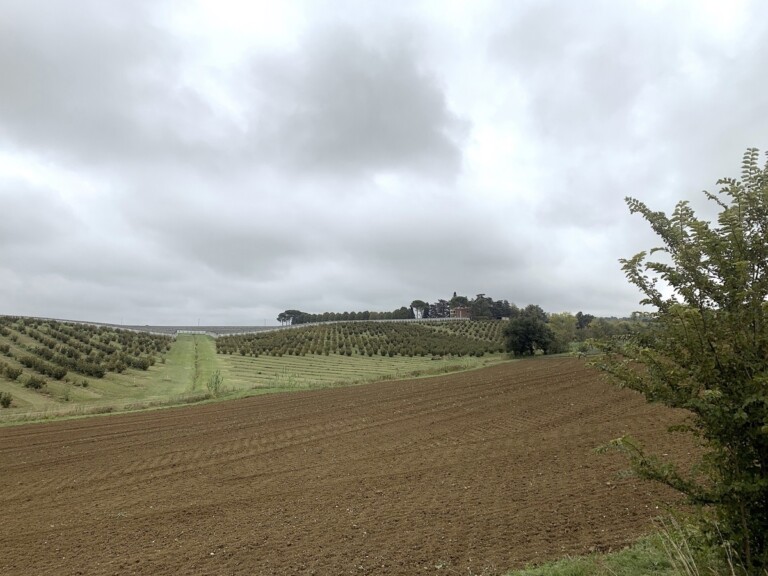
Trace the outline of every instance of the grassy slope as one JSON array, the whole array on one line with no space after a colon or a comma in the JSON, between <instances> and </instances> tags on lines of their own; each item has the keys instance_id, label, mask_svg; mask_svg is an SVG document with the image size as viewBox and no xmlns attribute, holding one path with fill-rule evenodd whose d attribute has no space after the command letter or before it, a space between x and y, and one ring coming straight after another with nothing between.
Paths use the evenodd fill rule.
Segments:
<instances>
[{"instance_id":1,"label":"grassy slope","mask_svg":"<svg viewBox=\"0 0 768 576\"><path fill-rule=\"evenodd\" d=\"M13 408L0 410L0 422L104 412L129 408L141 408L154 404L184 402L189 393L195 391L195 343L199 340L203 341L198 364L202 375L210 373L215 365L215 350L210 337L185 335L179 337L166 357L164 363L159 363L145 371L130 368L121 374L109 373L103 378L77 377L78 382L87 381L87 388L49 379L45 393L26 389L20 382L11 382L6 379L0 379L0 391L10 392L13 397Z\"/></svg>"},{"instance_id":2,"label":"grassy slope","mask_svg":"<svg viewBox=\"0 0 768 576\"><path fill-rule=\"evenodd\" d=\"M476 358L443 358L435 360L425 357L390 357L328 354L330 355L284 356L280 357L266 356L252 357L236 355L219 357L225 387L237 389L250 388L302 388L366 382L379 380L421 376L475 368L503 361L504 357L499 355Z\"/></svg>"},{"instance_id":3,"label":"grassy slope","mask_svg":"<svg viewBox=\"0 0 768 576\"><path fill-rule=\"evenodd\" d=\"M146 371L129 369L120 374L110 373L100 379L73 374L79 384L87 382L85 386L49 379L45 393L27 389L19 382L12 382L0 376L0 391L10 392L13 397L13 407L0 410L0 423L144 408L183 403L206 398L208 380L217 369L224 378L222 391L234 396L306 388L359 383L380 380L422 376L476 368L506 360L502 354L481 357L447 357L433 360L428 357L391 357L352 355L261 356L257 358L217 354L214 339L203 335L180 334L164 359ZM24 344L29 337L22 335L20 339ZM3 357L11 365L13 360Z\"/></svg>"},{"instance_id":4,"label":"grassy slope","mask_svg":"<svg viewBox=\"0 0 768 576\"><path fill-rule=\"evenodd\" d=\"M202 398L210 375L218 369L224 377L224 388L235 393L267 392L426 375L450 371L476 368L506 360L502 354L479 358L445 358L437 360L421 357L380 357L329 355L243 357L239 355L217 355L214 340L206 336L185 334L178 337L163 363L159 363L145 371L131 369L121 374L110 373L104 379L81 378L89 382L87 388L50 380L46 394L26 389L20 384L0 377L0 391L10 392L14 399L14 407L0 411L0 423L149 407L157 405L182 403L189 400ZM568 558L538 567L509 573L509 576L631 576L645 574L676 576L680 574L672 566L657 537L650 537L625 550L609 554L597 554L580 558ZM13 360L3 357L7 363L14 364Z\"/></svg>"},{"instance_id":5,"label":"grassy slope","mask_svg":"<svg viewBox=\"0 0 768 576\"><path fill-rule=\"evenodd\" d=\"M316 354L358 354L370 356L443 356L450 355L462 357L497 353L503 351L502 325L499 321L425 322L415 323L344 322L340 323L300 326L287 330L281 330L255 334L227 336L217 339L217 347L220 353L253 356L267 355L274 356Z\"/></svg>"},{"instance_id":6,"label":"grassy slope","mask_svg":"<svg viewBox=\"0 0 768 576\"><path fill-rule=\"evenodd\" d=\"M664 576L682 576L681 572L675 568L663 546L659 534L642 539L632 546L621 551L604 554L595 554L582 557L566 558L533 568L509 572L506 576L643 576L647 575Z\"/></svg>"}]
</instances>

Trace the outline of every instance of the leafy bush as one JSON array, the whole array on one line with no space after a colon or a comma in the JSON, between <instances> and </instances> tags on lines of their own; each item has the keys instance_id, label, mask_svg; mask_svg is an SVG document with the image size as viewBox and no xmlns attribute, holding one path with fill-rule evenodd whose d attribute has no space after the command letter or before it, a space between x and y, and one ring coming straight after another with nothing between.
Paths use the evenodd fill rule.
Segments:
<instances>
[{"instance_id":1,"label":"leafy bush","mask_svg":"<svg viewBox=\"0 0 768 576\"><path fill-rule=\"evenodd\" d=\"M10 380L14 381L18 379L24 371L21 368L8 365L6 365L4 369L5 374Z\"/></svg>"},{"instance_id":2,"label":"leafy bush","mask_svg":"<svg viewBox=\"0 0 768 576\"><path fill-rule=\"evenodd\" d=\"M214 396L218 396L219 393L224 380L221 374L220 370L216 370L211 374L207 383L207 388L210 393Z\"/></svg>"},{"instance_id":3,"label":"leafy bush","mask_svg":"<svg viewBox=\"0 0 768 576\"><path fill-rule=\"evenodd\" d=\"M101 378L109 371L123 371L128 367L146 370L155 363L157 357L163 358L163 354L169 350L173 341L172 337L80 324L30 318L18 318L0 317L11 340L18 342L17 334L8 330L7 325L31 338L38 344L25 346L26 352L25 356L30 368L57 379L71 370L87 376ZM0 344L0 354L3 349L8 344ZM45 364L58 366L56 371ZM29 356L36 357L37 361L30 360Z\"/></svg>"},{"instance_id":4,"label":"leafy bush","mask_svg":"<svg viewBox=\"0 0 768 576\"><path fill-rule=\"evenodd\" d=\"M26 387L31 389L40 390L46 388L46 383L45 379L35 375L30 375L24 385Z\"/></svg>"},{"instance_id":5,"label":"leafy bush","mask_svg":"<svg viewBox=\"0 0 768 576\"><path fill-rule=\"evenodd\" d=\"M2 406L2 408L8 408L11 406L12 400L12 396L10 393L6 392L2 392L1 394L0 392L0 406Z\"/></svg>"},{"instance_id":6,"label":"leafy bush","mask_svg":"<svg viewBox=\"0 0 768 576\"><path fill-rule=\"evenodd\" d=\"M28 354L20 357L18 361L25 366L45 375L49 376L57 380L61 380L67 373L67 369L60 366L49 363L37 356Z\"/></svg>"},{"instance_id":7,"label":"leafy bush","mask_svg":"<svg viewBox=\"0 0 768 576\"><path fill-rule=\"evenodd\" d=\"M635 468L642 476L662 482L686 494L692 502L715 514L718 534L737 552L749 575L764 575L768 569L768 368L768 170L768 162L760 168L757 150L751 149L744 156L741 180L722 179L720 195L704 194L721 209L716 224L697 218L687 202L679 202L671 216L652 210L638 200L627 198L631 213L640 213L663 241L664 261L647 261L645 251L622 262L627 277L645 296L641 303L656 308L651 321L634 335L604 343L606 354L597 364L618 379L622 385L640 392L649 400L690 411L691 417L688 429L703 441L708 451L699 468L704 477L690 475L645 453L642 447L628 439L620 439L616 444L629 453ZM706 523L708 516L702 512L701 519ZM656 287L659 280L667 286Z\"/></svg>"}]
</instances>

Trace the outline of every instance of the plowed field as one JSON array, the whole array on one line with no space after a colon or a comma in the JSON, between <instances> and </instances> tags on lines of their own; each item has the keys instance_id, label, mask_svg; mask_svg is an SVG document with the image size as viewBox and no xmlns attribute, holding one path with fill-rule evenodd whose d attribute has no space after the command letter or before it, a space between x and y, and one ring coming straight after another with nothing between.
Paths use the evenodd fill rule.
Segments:
<instances>
[{"instance_id":1,"label":"plowed field","mask_svg":"<svg viewBox=\"0 0 768 576\"><path fill-rule=\"evenodd\" d=\"M646 531L660 501L674 501L674 495L642 481L617 477L626 464L620 454L594 454L594 447L627 432L657 444L673 456L686 459L687 445L664 430L681 415L646 403L639 395L612 387L576 359L547 359L504 364L478 371L435 378L267 396L180 409L0 429L0 574L148 574L495 574L530 562L622 546Z\"/></svg>"}]
</instances>

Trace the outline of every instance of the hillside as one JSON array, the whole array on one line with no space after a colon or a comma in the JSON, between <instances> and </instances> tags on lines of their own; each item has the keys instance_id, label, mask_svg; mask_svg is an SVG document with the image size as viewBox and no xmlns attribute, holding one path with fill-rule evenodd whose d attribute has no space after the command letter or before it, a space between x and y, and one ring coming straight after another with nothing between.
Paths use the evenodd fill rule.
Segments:
<instances>
[{"instance_id":1,"label":"hillside","mask_svg":"<svg viewBox=\"0 0 768 576\"><path fill-rule=\"evenodd\" d=\"M120 388L135 388L145 382L154 380L158 370L151 370L155 365L163 363L173 344L171 337L83 324L31 318L1 316L0 321L0 393L16 407L38 409L62 403L94 401L104 397L110 398L132 396L127 389L121 392Z\"/></svg>"},{"instance_id":2,"label":"hillside","mask_svg":"<svg viewBox=\"0 0 768 576\"><path fill-rule=\"evenodd\" d=\"M174 337L112 327L42 319L0 316L0 423L4 423L140 409L273 392L354 384L463 371L502 362L501 323L468 321L419 323L360 322L318 325L215 339L204 334L179 334ZM208 386L214 373L222 377L221 386L214 390Z\"/></svg>"},{"instance_id":3,"label":"hillside","mask_svg":"<svg viewBox=\"0 0 768 576\"><path fill-rule=\"evenodd\" d=\"M661 504L678 502L672 492L634 477L618 476L627 464L620 453L597 454L593 448L621 434L631 434L686 462L690 445L666 431L683 416L612 386L577 359L561 358L504 363L472 373L258 397L178 410L0 429L0 492L7 521L0 524L1 574L232 574L491 575L534 562L598 550L619 549L650 529Z\"/></svg>"},{"instance_id":4,"label":"hillside","mask_svg":"<svg viewBox=\"0 0 768 576\"><path fill-rule=\"evenodd\" d=\"M246 356L272 355L270 356L320 354L324 355L403 356L475 356L480 357L486 354L503 352L502 323L498 321L465 321L437 322L347 322L323 324L265 333L221 337L216 340L217 352L224 354L238 354Z\"/></svg>"}]
</instances>

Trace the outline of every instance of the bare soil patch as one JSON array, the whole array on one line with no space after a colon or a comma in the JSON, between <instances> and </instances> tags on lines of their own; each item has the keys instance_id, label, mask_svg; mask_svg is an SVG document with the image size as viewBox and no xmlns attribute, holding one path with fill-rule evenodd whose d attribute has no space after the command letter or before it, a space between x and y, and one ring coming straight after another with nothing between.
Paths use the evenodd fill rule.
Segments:
<instances>
[{"instance_id":1,"label":"bare soil patch","mask_svg":"<svg viewBox=\"0 0 768 576\"><path fill-rule=\"evenodd\" d=\"M691 446L665 430L682 415L647 403L636 393L616 389L576 359L548 359L504 364L473 372L426 379L260 397L203 406L0 429L0 574L404 574L494 574L532 562L623 546L648 530L662 503L675 501L675 495L652 484L617 475L627 464L619 454L595 454L593 448L627 432L678 458L686 459Z\"/></svg>"}]
</instances>

